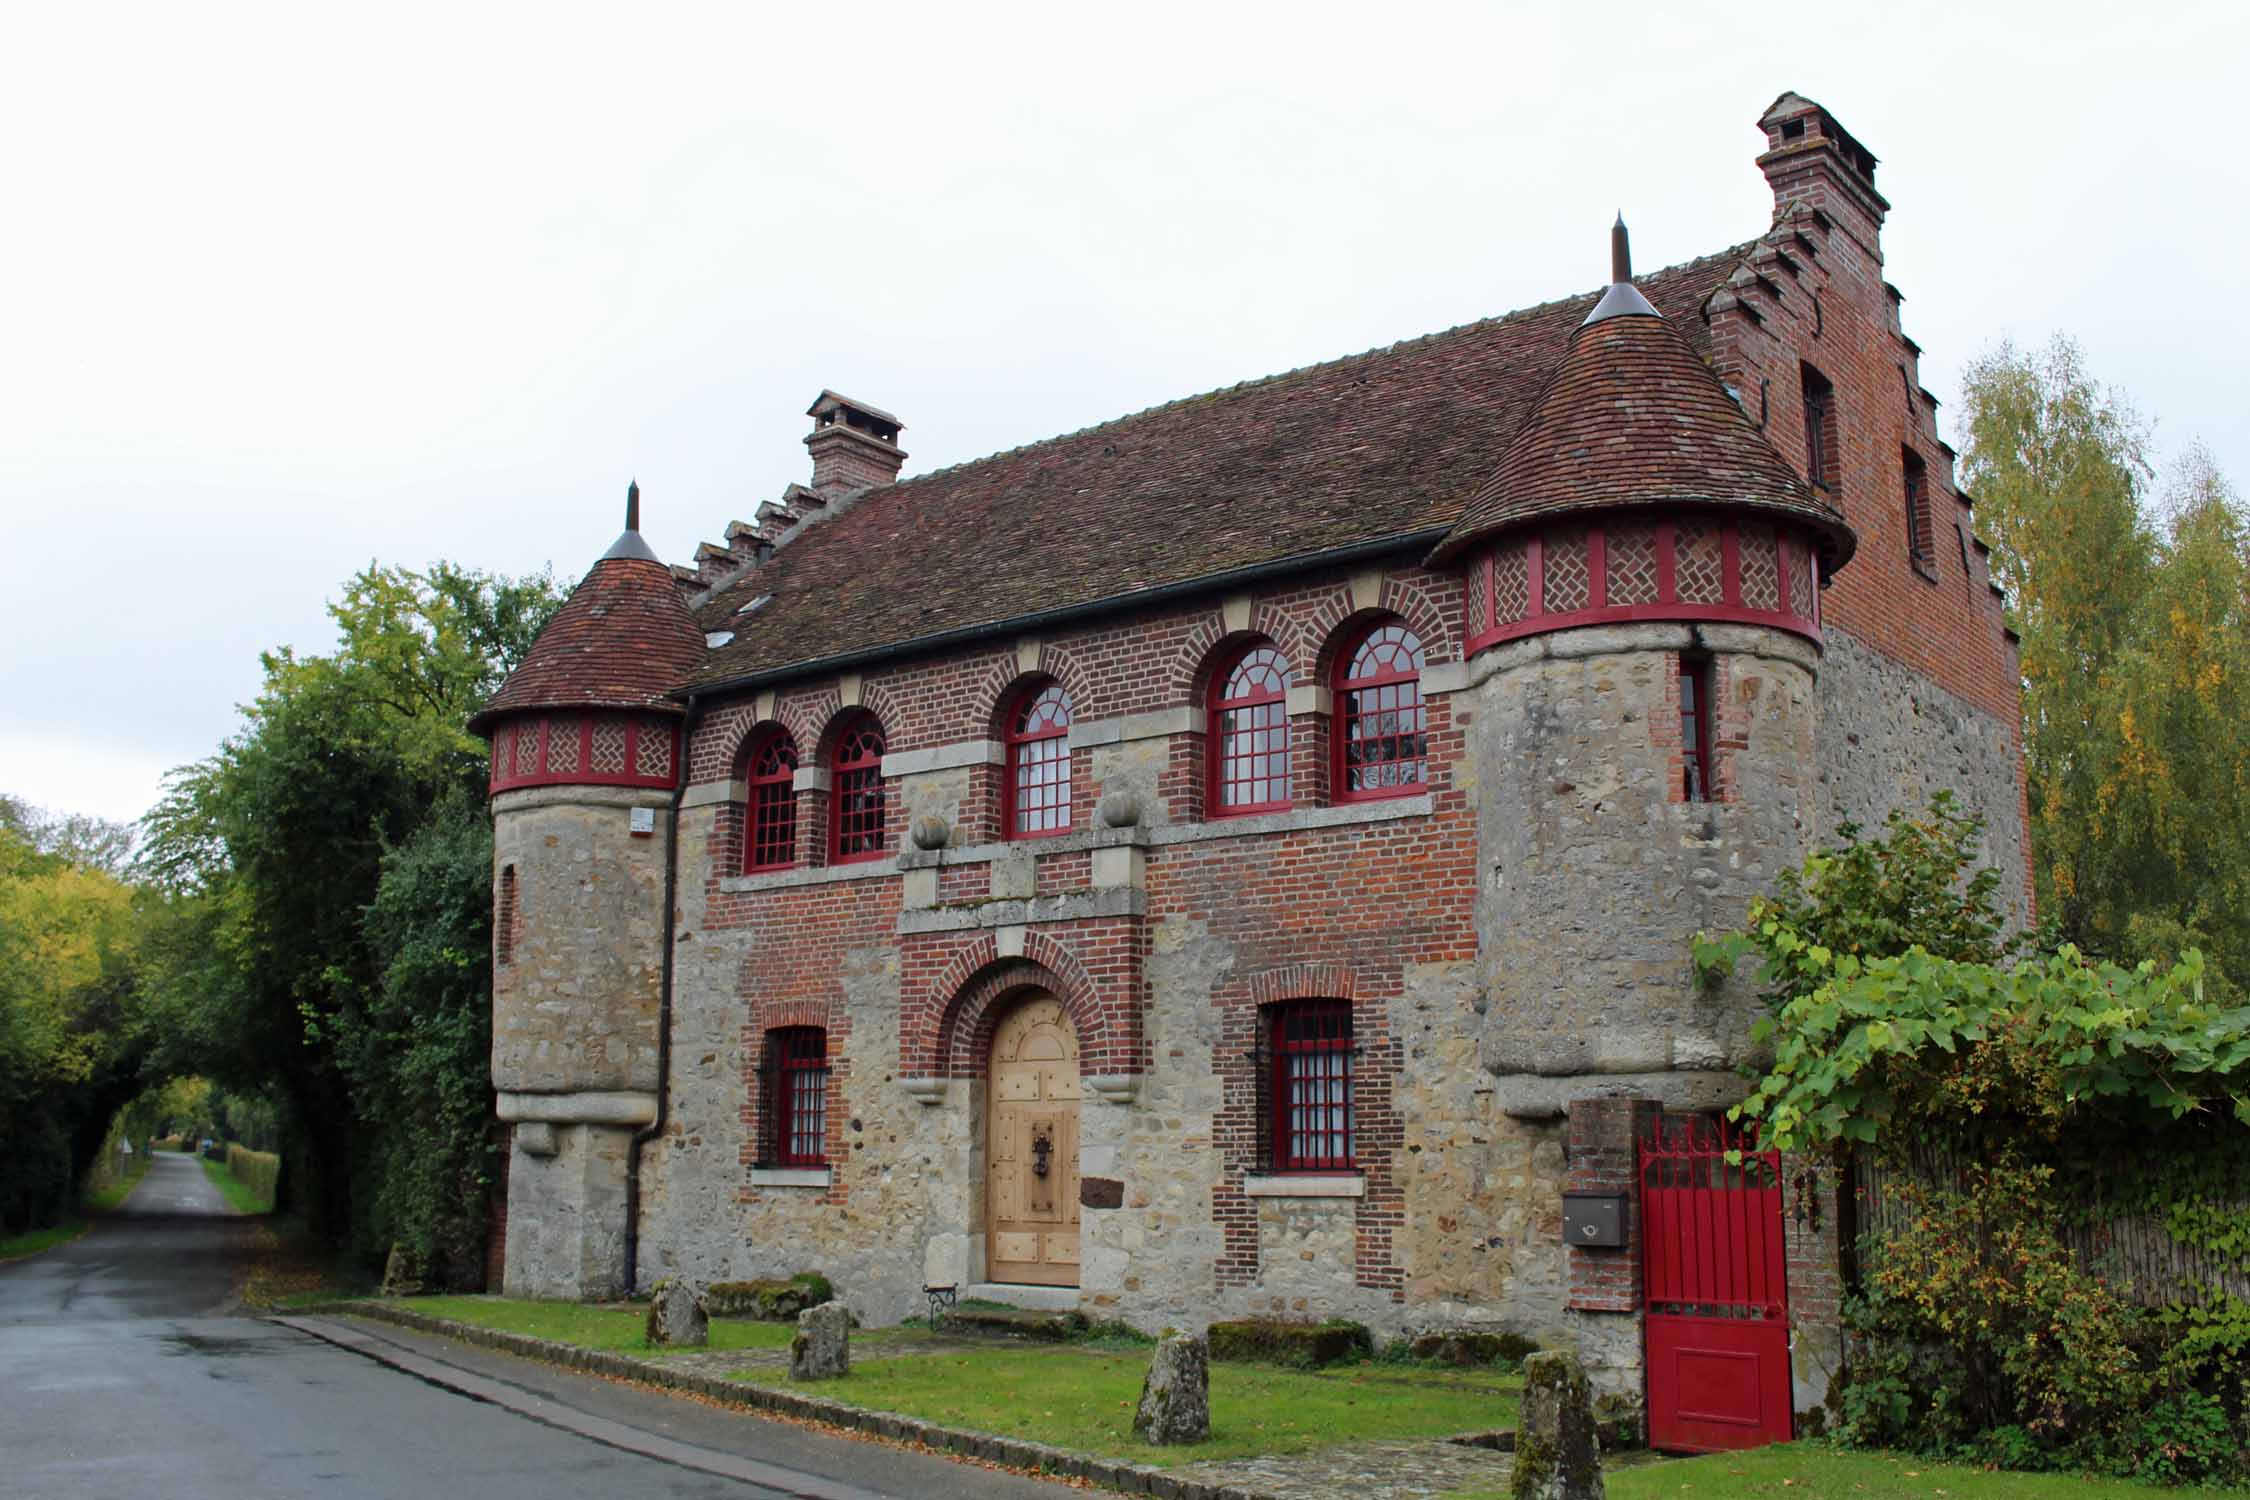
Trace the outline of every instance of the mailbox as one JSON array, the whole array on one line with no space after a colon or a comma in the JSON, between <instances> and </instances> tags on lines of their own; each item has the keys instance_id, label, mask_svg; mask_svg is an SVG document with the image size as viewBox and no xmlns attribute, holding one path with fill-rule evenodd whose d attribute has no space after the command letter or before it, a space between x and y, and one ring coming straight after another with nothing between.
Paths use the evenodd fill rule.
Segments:
<instances>
[{"instance_id":1,"label":"mailbox","mask_svg":"<svg viewBox=\"0 0 2250 1500\"><path fill-rule=\"evenodd\" d=\"M1564 1209L1563 1218L1565 1243L1583 1247L1616 1248L1625 1245L1624 1228L1626 1195L1621 1193L1565 1192L1563 1196Z\"/></svg>"}]
</instances>

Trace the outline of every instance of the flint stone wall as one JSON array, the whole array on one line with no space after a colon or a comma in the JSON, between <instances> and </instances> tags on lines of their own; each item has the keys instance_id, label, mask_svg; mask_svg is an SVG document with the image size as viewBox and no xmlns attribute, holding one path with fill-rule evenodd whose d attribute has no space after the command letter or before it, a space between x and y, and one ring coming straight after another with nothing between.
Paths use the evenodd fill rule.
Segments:
<instances>
[{"instance_id":1,"label":"flint stone wall","mask_svg":"<svg viewBox=\"0 0 2250 1500\"><path fill-rule=\"evenodd\" d=\"M493 799L496 889L503 869L515 869L517 920L510 963L495 963L492 1074L496 1090L535 1094L598 1091L654 1091L657 1080L657 1028L661 984L668 793L603 788L556 787L504 793ZM638 806L655 809L655 834L636 838L629 833L630 810Z\"/></svg>"},{"instance_id":2,"label":"flint stone wall","mask_svg":"<svg viewBox=\"0 0 2250 1500\"><path fill-rule=\"evenodd\" d=\"M1759 1007L1747 983L1706 995L1691 981L1689 937L1738 923L1750 899L1800 860L1826 811L1815 762L1817 710L1810 644L1779 632L1737 627L1653 625L1583 629L1516 643L1492 652L1494 671L1477 687L1466 740L1479 785L1481 873L1476 918L1480 976L1489 999L1482 1039L1483 1065L1500 1078L1502 1109L1530 1117L1555 1117L1575 1095L1608 1091L1648 1094L1680 1109L1730 1104L1743 1090L1734 1069L1759 1059L1749 1034ZM1699 646L1713 655L1720 801L1679 801L1678 652Z\"/></svg>"}]
</instances>

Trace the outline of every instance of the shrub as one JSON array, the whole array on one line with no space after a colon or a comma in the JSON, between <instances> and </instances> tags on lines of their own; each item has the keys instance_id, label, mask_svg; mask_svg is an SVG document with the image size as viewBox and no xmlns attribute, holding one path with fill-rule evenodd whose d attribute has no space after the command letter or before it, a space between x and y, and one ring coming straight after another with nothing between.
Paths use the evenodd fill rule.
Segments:
<instances>
[{"instance_id":1,"label":"shrub","mask_svg":"<svg viewBox=\"0 0 2250 1500\"><path fill-rule=\"evenodd\" d=\"M224 1159L228 1170L260 1199L270 1205L274 1203L280 1167L280 1156L275 1153L253 1151L238 1144L230 1143L225 1148Z\"/></svg>"},{"instance_id":2,"label":"shrub","mask_svg":"<svg viewBox=\"0 0 2250 1500\"><path fill-rule=\"evenodd\" d=\"M793 1322L803 1311L834 1299L835 1293L831 1282L819 1273L803 1272L788 1278L765 1278L713 1284L706 1292L705 1303L709 1316L780 1322Z\"/></svg>"},{"instance_id":3,"label":"shrub","mask_svg":"<svg viewBox=\"0 0 2250 1500\"><path fill-rule=\"evenodd\" d=\"M1502 1365L1514 1367L1539 1349L1537 1341L1516 1333L1467 1330L1433 1330L1423 1332L1404 1342L1408 1354L1415 1360L1456 1367Z\"/></svg>"},{"instance_id":4,"label":"shrub","mask_svg":"<svg viewBox=\"0 0 2250 1500\"><path fill-rule=\"evenodd\" d=\"M1319 1324L1272 1319L1247 1319L1212 1323L1208 1330L1210 1358L1215 1361L1261 1363L1309 1369L1373 1356L1373 1336L1364 1324L1338 1318Z\"/></svg>"}]
</instances>

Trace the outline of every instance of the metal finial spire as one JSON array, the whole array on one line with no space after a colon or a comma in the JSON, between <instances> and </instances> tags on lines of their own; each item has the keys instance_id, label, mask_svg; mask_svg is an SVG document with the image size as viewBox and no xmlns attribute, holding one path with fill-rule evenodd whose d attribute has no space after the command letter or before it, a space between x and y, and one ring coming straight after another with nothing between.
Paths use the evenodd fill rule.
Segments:
<instances>
[{"instance_id":1,"label":"metal finial spire","mask_svg":"<svg viewBox=\"0 0 2250 1500\"><path fill-rule=\"evenodd\" d=\"M1628 232L1620 211L1611 232L1612 284L1630 282L1632 278L1628 236Z\"/></svg>"},{"instance_id":2,"label":"metal finial spire","mask_svg":"<svg viewBox=\"0 0 2250 1500\"><path fill-rule=\"evenodd\" d=\"M625 528L616 541L604 556L604 560L617 559L661 561L639 534L639 492L637 479L629 484L626 505Z\"/></svg>"},{"instance_id":3,"label":"metal finial spire","mask_svg":"<svg viewBox=\"0 0 2250 1500\"><path fill-rule=\"evenodd\" d=\"M1581 325L1595 323L1619 316L1660 316L1632 281L1628 235L1620 210L1611 232L1612 280L1608 288Z\"/></svg>"},{"instance_id":4,"label":"metal finial spire","mask_svg":"<svg viewBox=\"0 0 2250 1500\"><path fill-rule=\"evenodd\" d=\"M639 505L640 499L637 478L629 483L626 505L625 530L631 532L639 532Z\"/></svg>"}]
</instances>

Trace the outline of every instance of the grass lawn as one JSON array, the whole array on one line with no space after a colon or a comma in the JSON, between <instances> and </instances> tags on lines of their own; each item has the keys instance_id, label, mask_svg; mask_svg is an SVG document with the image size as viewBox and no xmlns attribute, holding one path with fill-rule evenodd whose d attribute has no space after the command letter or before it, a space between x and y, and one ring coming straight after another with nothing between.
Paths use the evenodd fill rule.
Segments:
<instances>
[{"instance_id":1,"label":"grass lawn","mask_svg":"<svg viewBox=\"0 0 2250 1500\"><path fill-rule=\"evenodd\" d=\"M428 1315L599 1350L639 1352L649 1349L644 1338L645 1308L594 1307L575 1304L472 1295L419 1297L401 1304ZM786 1348L795 1332L795 1325L714 1318L710 1323L710 1346L713 1350Z\"/></svg>"},{"instance_id":2,"label":"grass lawn","mask_svg":"<svg viewBox=\"0 0 2250 1500\"><path fill-rule=\"evenodd\" d=\"M90 1228L90 1220L73 1216L56 1225L9 1236L0 1236L0 1262L22 1259L76 1239Z\"/></svg>"},{"instance_id":3,"label":"grass lawn","mask_svg":"<svg viewBox=\"0 0 2250 1500\"><path fill-rule=\"evenodd\" d=\"M109 1188L85 1194L81 1203L85 1217L73 1216L56 1225L11 1236L0 1236L0 1262L22 1259L77 1239L91 1228L91 1217L113 1212L120 1207L146 1174L149 1163L144 1152L136 1156L123 1181Z\"/></svg>"},{"instance_id":4,"label":"grass lawn","mask_svg":"<svg viewBox=\"0 0 2250 1500\"><path fill-rule=\"evenodd\" d=\"M199 1162L207 1178L222 1194L235 1212L248 1215L263 1215L271 1213L273 1205L270 1199L262 1197L244 1183L223 1163L199 1156Z\"/></svg>"},{"instance_id":5,"label":"grass lawn","mask_svg":"<svg viewBox=\"0 0 2250 1500\"><path fill-rule=\"evenodd\" d=\"M1733 1500L1737 1497L1785 1496L1792 1500L1922 1500L1928 1496L1953 1500L2046 1500L2065 1495L2071 1500L2157 1500L2169 1494L2185 1500L2242 1500L2247 1491L2203 1489L2164 1490L2126 1481L2044 1473L2000 1472L1929 1462L1909 1456L1877 1452L1853 1452L1806 1444L1787 1444L1732 1454L1649 1464L1604 1475L1609 1500ZM1451 1500L1508 1500L1505 1489L1461 1491Z\"/></svg>"},{"instance_id":6,"label":"grass lawn","mask_svg":"<svg viewBox=\"0 0 2250 1500\"><path fill-rule=\"evenodd\" d=\"M819 1385L818 1393L860 1406L1155 1465L1292 1452L1353 1440L1443 1435L1515 1425L1521 1377L1363 1365L1325 1372L1301 1372L1230 1363L1211 1366L1211 1440L1188 1448L1154 1448L1137 1441L1130 1428L1149 1360L1145 1351L1113 1355L999 1346L991 1350L855 1363L849 1376ZM784 1371L742 1371L733 1378L760 1384L783 1384Z\"/></svg>"}]
</instances>

